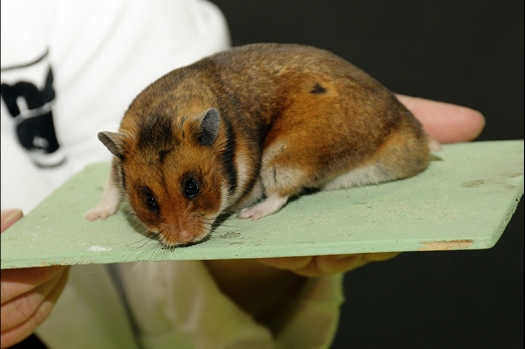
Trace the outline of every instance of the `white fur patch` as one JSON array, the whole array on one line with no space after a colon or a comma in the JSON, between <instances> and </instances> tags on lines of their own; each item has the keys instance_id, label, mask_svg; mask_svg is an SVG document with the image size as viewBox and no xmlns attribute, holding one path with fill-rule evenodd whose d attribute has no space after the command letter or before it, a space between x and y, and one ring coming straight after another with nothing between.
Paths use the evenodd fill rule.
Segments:
<instances>
[{"instance_id":1,"label":"white fur patch","mask_svg":"<svg viewBox=\"0 0 525 349\"><path fill-rule=\"evenodd\" d=\"M93 221L100 217L103 220L117 212L120 202L120 191L116 184L113 171L111 171L109 176L104 186L102 197L100 201L96 207L91 210L87 212L85 216L88 220Z\"/></svg>"},{"instance_id":2,"label":"white fur patch","mask_svg":"<svg viewBox=\"0 0 525 349\"><path fill-rule=\"evenodd\" d=\"M221 202L220 207L218 213L222 212L226 209L231 205L230 200L231 202L229 195L228 187L225 183L221 185Z\"/></svg>"},{"instance_id":3,"label":"white fur patch","mask_svg":"<svg viewBox=\"0 0 525 349\"><path fill-rule=\"evenodd\" d=\"M243 154L238 153L235 159L236 168L237 174L237 185L236 190L232 198L231 202L232 204L238 200L241 195L244 191L247 185L251 178L249 178L248 173L249 170L247 157Z\"/></svg>"},{"instance_id":4,"label":"white fur patch","mask_svg":"<svg viewBox=\"0 0 525 349\"><path fill-rule=\"evenodd\" d=\"M380 169L375 163L374 165L369 165L358 168L337 177L333 180L325 184L322 188L322 190L333 190L375 184L396 179L394 175L390 174L384 170Z\"/></svg>"}]
</instances>

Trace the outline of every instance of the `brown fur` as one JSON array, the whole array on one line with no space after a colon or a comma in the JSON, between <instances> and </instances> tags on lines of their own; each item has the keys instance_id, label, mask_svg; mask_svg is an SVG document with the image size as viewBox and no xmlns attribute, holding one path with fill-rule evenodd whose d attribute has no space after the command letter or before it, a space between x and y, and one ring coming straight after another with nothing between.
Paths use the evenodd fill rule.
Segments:
<instances>
[{"instance_id":1,"label":"brown fur","mask_svg":"<svg viewBox=\"0 0 525 349\"><path fill-rule=\"evenodd\" d=\"M429 139L418 122L393 94L365 73L344 60L326 51L300 45L256 44L232 49L206 58L186 67L172 71L148 87L132 102L121 123L119 134L105 133L109 140L100 138L115 155L116 172L123 173L120 184L138 218L152 231L160 233L162 241L168 245L198 241L209 233L211 223L225 210L247 204L257 198L251 191L260 179L267 197L278 198L277 210L289 196L297 194L305 187L319 188L354 170L372 168L372 182L410 177L425 169L429 158ZM205 130L202 114L211 108L217 109L220 115L218 132L212 144L205 144L209 138L199 138ZM188 176L196 179L201 190L197 197L190 199L184 196L183 183ZM158 212L145 206L144 187L151 191L159 207ZM253 219L275 211L249 215Z\"/></svg>"}]
</instances>

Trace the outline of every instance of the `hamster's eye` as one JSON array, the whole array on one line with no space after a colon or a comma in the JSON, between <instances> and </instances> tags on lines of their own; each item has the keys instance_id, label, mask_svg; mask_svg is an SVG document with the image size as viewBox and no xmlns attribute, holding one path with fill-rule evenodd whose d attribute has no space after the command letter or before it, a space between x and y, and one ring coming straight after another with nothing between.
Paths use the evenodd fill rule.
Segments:
<instances>
[{"instance_id":1,"label":"hamster's eye","mask_svg":"<svg viewBox=\"0 0 525 349\"><path fill-rule=\"evenodd\" d=\"M148 208L149 209L153 211L157 211L159 207L157 202L153 196L147 194L145 197L145 203Z\"/></svg>"},{"instance_id":2,"label":"hamster's eye","mask_svg":"<svg viewBox=\"0 0 525 349\"><path fill-rule=\"evenodd\" d=\"M154 212L158 211L159 210L159 206L151 190L147 187L144 186L140 188L143 197L144 203L148 209Z\"/></svg>"},{"instance_id":3,"label":"hamster's eye","mask_svg":"<svg viewBox=\"0 0 525 349\"><path fill-rule=\"evenodd\" d=\"M190 178L185 181L183 190L184 194L187 198L191 199L195 197L199 194L199 186L196 180L192 178Z\"/></svg>"}]
</instances>

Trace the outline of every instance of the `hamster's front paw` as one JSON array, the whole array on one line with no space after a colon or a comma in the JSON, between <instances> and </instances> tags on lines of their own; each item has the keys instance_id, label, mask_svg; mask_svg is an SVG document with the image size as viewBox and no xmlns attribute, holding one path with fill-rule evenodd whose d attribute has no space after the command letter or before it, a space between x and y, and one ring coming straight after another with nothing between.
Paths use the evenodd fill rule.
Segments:
<instances>
[{"instance_id":1,"label":"hamster's front paw","mask_svg":"<svg viewBox=\"0 0 525 349\"><path fill-rule=\"evenodd\" d=\"M102 206L96 206L96 207L92 209L85 214L85 219L86 217L89 221L93 221L99 218L103 220L104 220L108 217L115 214L117 212L118 206L117 208L106 206L100 207Z\"/></svg>"}]
</instances>

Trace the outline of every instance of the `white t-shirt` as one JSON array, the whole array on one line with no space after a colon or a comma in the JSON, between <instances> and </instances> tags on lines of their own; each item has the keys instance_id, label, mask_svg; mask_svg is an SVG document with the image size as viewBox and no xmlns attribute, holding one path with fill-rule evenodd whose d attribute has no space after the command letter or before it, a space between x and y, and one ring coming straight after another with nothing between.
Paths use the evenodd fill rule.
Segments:
<instances>
[{"instance_id":1,"label":"white t-shirt","mask_svg":"<svg viewBox=\"0 0 525 349\"><path fill-rule=\"evenodd\" d=\"M199 0L113 0L109 1L93 0L2 0L1 5L1 185L1 208L22 208L26 213L72 175L92 162L110 161L111 155L95 136L101 130L116 131L121 118L132 99L146 86L167 72L228 47L229 39L226 22L218 9L211 3ZM276 338L265 327L257 323L220 292L203 263L196 261L171 262L76 266L71 268L68 284L49 317L36 332L52 348L319 348L328 347L337 326L339 305L342 301L341 275L311 279L306 285L288 323Z\"/></svg>"},{"instance_id":2,"label":"white t-shirt","mask_svg":"<svg viewBox=\"0 0 525 349\"><path fill-rule=\"evenodd\" d=\"M97 132L104 130L116 131L123 115L131 101L142 89L167 72L228 47L229 38L224 18L214 5L203 1L126 1L122 0L102 1L70 1L64 0L44 1L19 0L15 1L2 1L1 44L2 88L2 192L1 207L18 207L27 212L47 194L89 163L111 159L110 154L97 138ZM7 108L7 104L17 104L14 111ZM35 162L47 168L34 167ZM20 142L25 142L26 147L20 146Z\"/></svg>"}]
</instances>

